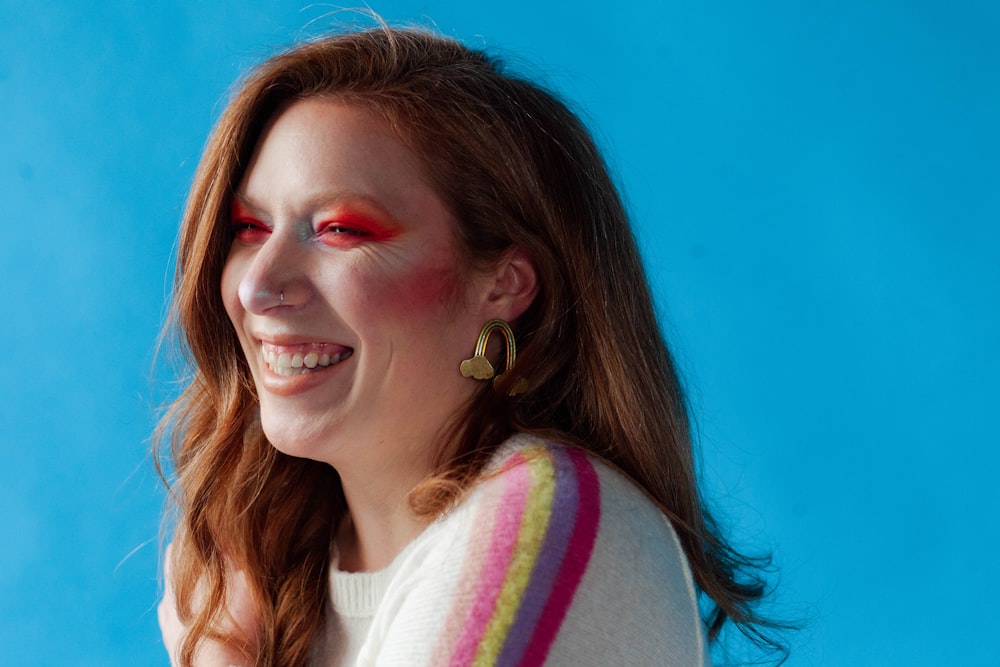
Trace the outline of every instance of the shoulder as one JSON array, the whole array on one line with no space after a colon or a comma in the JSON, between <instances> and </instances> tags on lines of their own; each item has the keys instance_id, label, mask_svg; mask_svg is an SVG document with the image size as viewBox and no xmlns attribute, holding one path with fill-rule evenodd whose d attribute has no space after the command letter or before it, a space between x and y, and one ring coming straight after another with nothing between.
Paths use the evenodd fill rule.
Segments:
<instances>
[{"instance_id":1,"label":"shoulder","mask_svg":"<svg viewBox=\"0 0 1000 667\"><path fill-rule=\"evenodd\" d=\"M521 659L549 656L555 664L701 664L704 645L695 591L685 556L668 520L643 492L616 470L578 449L519 434L500 449L479 484L459 509L468 539L462 551L464 581L460 581L454 601L465 600L465 607L457 610L469 639L468 651L491 647L501 664L521 664Z\"/></svg>"},{"instance_id":2,"label":"shoulder","mask_svg":"<svg viewBox=\"0 0 1000 667\"><path fill-rule=\"evenodd\" d=\"M568 665L649 664L691 667L703 665L704 642L694 589L684 556L670 523L639 489L616 471L580 450L519 434L499 449L479 480L454 509L439 518L405 552L376 613L368 639L359 656L358 665Z\"/></svg>"},{"instance_id":3,"label":"shoulder","mask_svg":"<svg viewBox=\"0 0 1000 667\"><path fill-rule=\"evenodd\" d=\"M673 526L661 510L627 477L606 463L581 449L522 434L513 437L501 448L488 466L479 485L471 492L462 509L479 517L474 524L477 530L516 539L519 552L534 550L535 558L549 562L564 552L571 552L580 560L596 558L628 561L647 553L654 560L676 566L683 573L689 569Z\"/></svg>"}]
</instances>

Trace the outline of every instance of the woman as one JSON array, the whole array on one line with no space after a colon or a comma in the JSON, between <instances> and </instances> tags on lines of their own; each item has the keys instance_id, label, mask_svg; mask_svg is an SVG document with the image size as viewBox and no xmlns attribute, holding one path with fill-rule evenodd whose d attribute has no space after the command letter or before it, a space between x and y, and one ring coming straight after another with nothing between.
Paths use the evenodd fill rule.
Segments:
<instances>
[{"instance_id":1,"label":"woman","mask_svg":"<svg viewBox=\"0 0 1000 667\"><path fill-rule=\"evenodd\" d=\"M166 560L167 593L160 608L161 624L174 665L506 665L705 664L707 645L729 618L753 636L761 623L750 607L764 592L750 562L728 548L698 498L683 394L656 321L648 287L620 198L586 129L564 105L540 87L502 72L500 63L453 41L418 31L383 28L309 42L264 63L244 82L215 128L195 178L180 239L174 312L190 353L194 376L161 425L161 440L171 441L179 519Z\"/></svg>"}]
</instances>

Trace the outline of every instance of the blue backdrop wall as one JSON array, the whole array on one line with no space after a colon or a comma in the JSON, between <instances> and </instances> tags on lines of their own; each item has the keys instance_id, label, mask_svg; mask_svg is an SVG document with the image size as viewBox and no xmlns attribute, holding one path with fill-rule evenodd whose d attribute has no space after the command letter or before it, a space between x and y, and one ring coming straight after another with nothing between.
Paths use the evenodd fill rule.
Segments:
<instances>
[{"instance_id":1,"label":"blue backdrop wall","mask_svg":"<svg viewBox=\"0 0 1000 667\"><path fill-rule=\"evenodd\" d=\"M982 632L1000 591L989 562L1000 540L997 504L1000 303L1000 84L1000 6L990 1L960 0L949 4L851 0L723 2L550 3L521 0L479 2L437 1L375 3L386 19L434 25L443 33L522 56L585 112L624 185L665 323L689 382L702 445L705 480L744 549L773 549L780 572L778 612L806 619L806 629L792 636L792 665L925 665L990 663L997 654ZM177 222L201 147L233 81L248 67L282 46L334 26L330 6L291 2L1 2L0 10L0 327L5 353L0 356L0 662L11 665L167 665L156 627L158 519L163 497L148 456L149 438L159 404L173 393L168 375L152 373L154 343L163 319Z\"/></svg>"}]
</instances>

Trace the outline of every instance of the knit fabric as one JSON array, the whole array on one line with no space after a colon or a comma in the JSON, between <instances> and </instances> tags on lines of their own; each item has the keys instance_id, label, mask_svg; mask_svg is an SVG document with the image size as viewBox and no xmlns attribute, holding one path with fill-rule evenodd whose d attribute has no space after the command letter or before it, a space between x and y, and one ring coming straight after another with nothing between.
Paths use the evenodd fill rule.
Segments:
<instances>
[{"instance_id":1,"label":"knit fabric","mask_svg":"<svg viewBox=\"0 0 1000 667\"><path fill-rule=\"evenodd\" d=\"M617 472L577 450L519 434L501 447L482 480L457 507L436 520L383 571L372 573L331 572L327 630L314 655L313 667L423 666L427 667L665 665L673 667L700 667L709 663L691 574L676 536L668 521L639 489Z\"/></svg>"}]
</instances>

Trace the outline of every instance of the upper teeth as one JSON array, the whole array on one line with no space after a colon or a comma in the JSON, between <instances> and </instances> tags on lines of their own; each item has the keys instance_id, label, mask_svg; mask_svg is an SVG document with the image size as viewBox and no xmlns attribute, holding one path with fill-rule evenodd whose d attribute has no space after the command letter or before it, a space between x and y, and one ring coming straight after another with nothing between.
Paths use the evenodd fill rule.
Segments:
<instances>
[{"instance_id":1,"label":"upper teeth","mask_svg":"<svg viewBox=\"0 0 1000 667\"><path fill-rule=\"evenodd\" d=\"M304 354L300 352L291 353L287 352L278 352L274 350L264 349L263 358L272 371L280 375L290 375L295 371L301 372L301 369L313 369L318 366L325 367L335 364L350 356L352 350L331 354L324 352L310 351Z\"/></svg>"}]
</instances>

